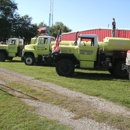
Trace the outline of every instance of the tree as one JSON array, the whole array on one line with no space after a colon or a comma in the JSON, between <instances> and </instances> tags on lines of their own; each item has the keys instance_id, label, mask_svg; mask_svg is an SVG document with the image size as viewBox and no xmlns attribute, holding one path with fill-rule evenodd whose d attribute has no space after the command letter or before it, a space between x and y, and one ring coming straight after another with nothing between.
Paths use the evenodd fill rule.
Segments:
<instances>
[{"instance_id":1,"label":"tree","mask_svg":"<svg viewBox=\"0 0 130 130\"><path fill-rule=\"evenodd\" d=\"M46 31L45 32L51 36L52 36L56 37L58 32L58 26L62 27L61 28L62 33L70 32L72 30L70 29L61 22L57 22L51 27L47 26L44 22L42 22L38 24L38 28L45 27L46 27ZM38 37L41 33L42 32L38 32Z\"/></svg>"},{"instance_id":2,"label":"tree","mask_svg":"<svg viewBox=\"0 0 130 130\"><path fill-rule=\"evenodd\" d=\"M50 34L55 37L57 36L58 31L57 27L58 28L59 25L61 28L62 33L70 32L72 30L70 29L61 22L56 22L50 29Z\"/></svg>"},{"instance_id":3,"label":"tree","mask_svg":"<svg viewBox=\"0 0 130 130\"><path fill-rule=\"evenodd\" d=\"M37 25L35 24L31 24L32 18L27 15L25 15L21 17L16 17L18 18L14 20L13 27L13 33L12 31L13 36L17 37L21 36L19 37L24 37L26 42L28 42L29 43L31 38L37 35Z\"/></svg>"},{"instance_id":4,"label":"tree","mask_svg":"<svg viewBox=\"0 0 130 130\"><path fill-rule=\"evenodd\" d=\"M39 22L38 29L44 27L46 27L46 30L40 32L39 31L37 36L41 35L42 32L47 33L45 34L49 34L49 27L43 22L41 22L40 24Z\"/></svg>"},{"instance_id":5,"label":"tree","mask_svg":"<svg viewBox=\"0 0 130 130\"><path fill-rule=\"evenodd\" d=\"M9 20L12 19L15 13L15 10L17 10L17 4L10 0L0 0L0 18L5 18Z\"/></svg>"},{"instance_id":6,"label":"tree","mask_svg":"<svg viewBox=\"0 0 130 130\"><path fill-rule=\"evenodd\" d=\"M7 39L5 38L14 37L25 37L25 39L28 43L30 40L30 39L36 35L37 35L37 25L35 24L31 24L32 18L27 15L21 16L16 12L17 8L17 4L12 0L0 0L0 40L4 41Z\"/></svg>"},{"instance_id":7,"label":"tree","mask_svg":"<svg viewBox=\"0 0 130 130\"><path fill-rule=\"evenodd\" d=\"M14 17L15 13L15 10L17 10L17 4L10 0L0 0L0 38L1 40L5 40L7 36L8 37L11 33L12 27L12 21Z\"/></svg>"}]
</instances>

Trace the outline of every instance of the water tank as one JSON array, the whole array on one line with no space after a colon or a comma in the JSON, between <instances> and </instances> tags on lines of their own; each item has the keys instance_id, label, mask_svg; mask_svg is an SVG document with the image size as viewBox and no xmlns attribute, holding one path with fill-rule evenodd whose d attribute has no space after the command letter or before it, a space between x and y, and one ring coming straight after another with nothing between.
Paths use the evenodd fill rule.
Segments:
<instances>
[{"instance_id":1,"label":"water tank","mask_svg":"<svg viewBox=\"0 0 130 130\"><path fill-rule=\"evenodd\" d=\"M126 51L130 49L130 39L128 38L118 38L110 37L106 37L103 42L104 43L100 44L101 48L105 51L109 51L107 52L115 50Z\"/></svg>"}]
</instances>

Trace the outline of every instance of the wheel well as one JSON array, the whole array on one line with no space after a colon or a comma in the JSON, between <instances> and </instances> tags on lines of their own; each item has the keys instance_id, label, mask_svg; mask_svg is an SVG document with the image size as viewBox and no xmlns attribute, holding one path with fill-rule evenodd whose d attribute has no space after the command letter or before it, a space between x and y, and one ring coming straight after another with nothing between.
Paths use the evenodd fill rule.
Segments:
<instances>
[{"instance_id":1,"label":"wheel well","mask_svg":"<svg viewBox=\"0 0 130 130\"><path fill-rule=\"evenodd\" d=\"M25 52L24 56L30 55L34 57L34 54L31 52Z\"/></svg>"},{"instance_id":2,"label":"wheel well","mask_svg":"<svg viewBox=\"0 0 130 130\"><path fill-rule=\"evenodd\" d=\"M62 54L58 53L60 54L54 54L54 61L57 62L60 60L67 59L71 60L74 64L79 64L79 60L72 54Z\"/></svg>"}]
</instances>

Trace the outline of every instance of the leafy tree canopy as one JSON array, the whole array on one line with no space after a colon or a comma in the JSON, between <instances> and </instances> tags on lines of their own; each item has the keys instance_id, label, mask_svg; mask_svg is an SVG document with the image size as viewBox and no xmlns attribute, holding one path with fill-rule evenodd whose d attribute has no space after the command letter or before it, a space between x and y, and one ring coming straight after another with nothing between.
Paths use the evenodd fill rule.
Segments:
<instances>
[{"instance_id":1,"label":"leafy tree canopy","mask_svg":"<svg viewBox=\"0 0 130 130\"><path fill-rule=\"evenodd\" d=\"M50 34L55 37L57 36L58 30L58 26L60 26L62 33L69 32L72 30L70 29L61 22L56 22L50 29Z\"/></svg>"}]
</instances>

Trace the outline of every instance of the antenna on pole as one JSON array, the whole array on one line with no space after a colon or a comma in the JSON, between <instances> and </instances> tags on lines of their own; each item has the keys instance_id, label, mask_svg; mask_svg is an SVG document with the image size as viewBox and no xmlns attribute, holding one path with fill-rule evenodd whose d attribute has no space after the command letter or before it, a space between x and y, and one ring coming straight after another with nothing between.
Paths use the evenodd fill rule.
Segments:
<instances>
[{"instance_id":1,"label":"antenna on pole","mask_svg":"<svg viewBox=\"0 0 130 130\"><path fill-rule=\"evenodd\" d=\"M54 0L52 0L52 12L51 10L52 14L52 20L51 18L52 22L52 26L53 24L53 6Z\"/></svg>"},{"instance_id":2,"label":"antenna on pole","mask_svg":"<svg viewBox=\"0 0 130 130\"><path fill-rule=\"evenodd\" d=\"M49 34L50 32L50 28L53 24L53 0L50 0L50 7L49 20Z\"/></svg>"}]
</instances>

